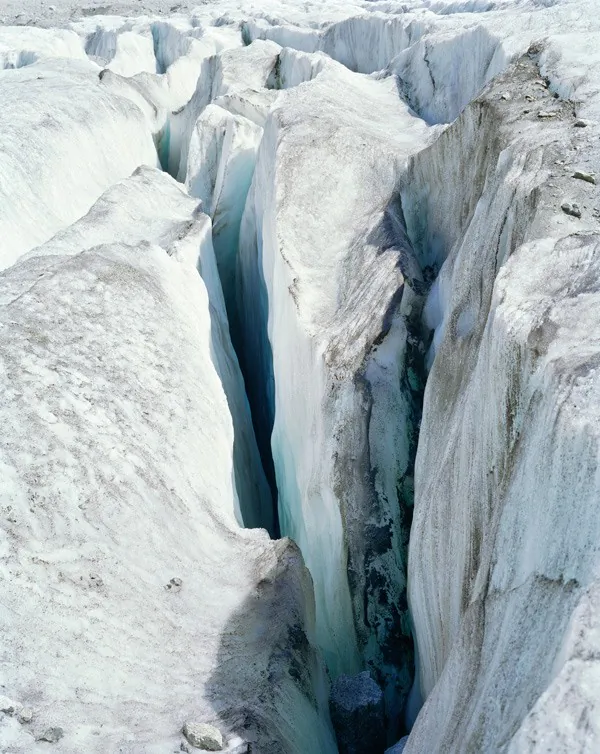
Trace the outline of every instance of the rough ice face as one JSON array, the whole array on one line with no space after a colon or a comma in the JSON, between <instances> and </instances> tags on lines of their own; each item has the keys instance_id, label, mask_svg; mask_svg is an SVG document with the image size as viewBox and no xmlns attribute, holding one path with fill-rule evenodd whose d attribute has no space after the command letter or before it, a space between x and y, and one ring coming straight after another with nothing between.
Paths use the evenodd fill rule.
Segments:
<instances>
[{"instance_id":1,"label":"rough ice face","mask_svg":"<svg viewBox=\"0 0 600 754\"><path fill-rule=\"evenodd\" d=\"M566 742L581 741L584 748L598 736L592 724L580 729L576 722L586 707L589 715L597 703L587 689L596 671L591 657L598 640L591 612L596 599L598 447L598 337L590 323L599 285L599 221L589 210L579 221L560 210L565 196L588 207L593 190L571 176L582 158L600 166L594 132L579 133L571 105L554 100L541 82L536 66L526 58L476 101L444 135L442 139L414 160L413 178L438 168L452 177L456 160L469 162L485 144L486 156L472 182L460 175L456 191L464 212L451 211L452 199L420 204L421 219L429 228L421 237L432 238L437 223L440 236L452 242L440 273L436 353L427 385L416 468L416 495L409 564L409 598L419 649L421 688L427 700L411 734L407 751L497 750L510 742L509 751L562 750ZM569 696L569 708L549 716L550 705ZM551 126L537 113L553 110ZM453 217L454 231L442 227Z\"/></svg>"},{"instance_id":2,"label":"rough ice face","mask_svg":"<svg viewBox=\"0 0 600 754\"><path fill-rule=\"evenodd\" d=\"M234 427L248 417L230 415L237 408L223 389L242 389L223 378L223 364L233 373L237 368L221 332L222 298L215 298L216 269L210 241L210 221L167 175L145 169L104 195L84 219L0 275L0 368L5 387L0 403L3 431L0 449L4 525L0 542L2 629L5 652L2 682L12 698L35 711L30 725L6 715L0 725L2 750L40 752L48 745L33 741L50 728L62 728L60 752L173 751L183 722L192 718L216 724L228 740L251 740L258 752L336 751L327 722L325 681L310 640L313 607L310 581L296 548L288 541L271 542L263 530L241 530L236 522L237 498L254 496L256 489L239 486Z\"/></svg>"},{"instance_id":3,"label":"rough ice face","mask_svg":"<svg viewBox=\"0 0 600 754\"><path fill-rule=\"evenodd\" d=\"M275 64L280 48L274 42L259 42L238 50L226 50L205 60L202 67L194 95L182 110L174 114L170 120L169 151L168 171L185 182L189 144L196 120L210 103L219 96L251 89L265 88Z\"/></svg>"},{"instance_id":4,"label":"rough ice face","mask_svg":"<svg viewBox=\"0 0 600 754\"><path fill-rule=\"evenodd\" d=\"M407 615L402 605L410 491L413 400L407 386L410 361L406 345L412 310L418 317L420 272L404 236L400 210L392 197L404 156L423 144L427 128L398 102L393 81L374 81L331 63L311 82L283 92L269 114L242 223L238 277L244 328L243 363L260 442L271 442L278 488L281 531L298 542L314 580L317 609L317 633L333 674L357 672L365 657L386 684L390 711L395 711L410 682Z\"/></svg>"},{"instance_id":5,"label":"rough ice face","mask_svg":"<svg viewBox=\"0 0 600 754\"><path fill-rule=\"evenodd\" d=\"M414 752L596 750L597 184L572 178L598 173L599 37L595 1L264 2L259 10L237 0L201 5L188 19L94 17L72 23L71 30L0 29L0 88L5 87L0 141L0 243L6 264L78 219L109 185L114 187L83 217L2 275L7 604L28 607L4 632L13 648L25 624L36 625L39 638L10 656L9 681L26 703L41 698L39 718L23 729L17 716L2 718L2 747L36 749L28 729L70 750L163 751L179 743L175 731L197 712L222 728L234 752L240 735L253 742L253 751L334 751L324 701L327 692L316 654L311 650L312 588L296 549L235 525L269 524L269 500L227 325L210 235L216 246L231 313L237 229L259 140L263 141L244 217L238 270L244 331L234 320L233 334L245 335L244 365L264 462L275 460L283 528L297 538L315 579L318 633L332 671L356 672L366 662L386 687L388 713L396 721L411 671L404 575L422 363L421 304L432 276L422 322L433 334L426 363L431 369L417 468L417 514L411 540L411 601L426 699L408 748ZM167 178L142 169L132 179L113 186L140 164L162 164L201 197L213 222ZM477 91L532 45L541 79L530 62L512 71L473 105ZM46 674L44 661L65 651L54 635L65 624L77 656L61 657ZM128 650L110 663L115 678L98 677L117 644ZM67 21L71 0L58 0L57 18ZM92 737L96 711L108 738ZM397 99L428 123L454 123L427 129ZM137 9L158 9L155 0L142 0Z\"/></svg>"}]
</instances>

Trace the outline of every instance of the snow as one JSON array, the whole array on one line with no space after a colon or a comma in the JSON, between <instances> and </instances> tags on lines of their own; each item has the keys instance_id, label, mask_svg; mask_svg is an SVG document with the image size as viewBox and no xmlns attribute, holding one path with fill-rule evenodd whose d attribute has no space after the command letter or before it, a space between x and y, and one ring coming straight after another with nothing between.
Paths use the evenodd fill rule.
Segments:
<instances>
[{"instance_id":1,"label":"snow","mask_svg":"<svg viewBox=\"0 0 600 754\"><path fill-rule=\"evenodd\" d=\"M600 204L597 184L574 179L575 171L600 175L600 38L596 0L307 0L216 0L212 3L114 0L110 4L4 0L0 14L0 365L3 372L0 453L0 597L3 628L1 751L47 751L53 744L36 741L48 728L64 728L57 752L176 752L183 723L216 725L230 751L335 752L327 708L329 678L368 670L385 692L389 751L596 751L598 747L598 581L599 395L597 319ZM279 523L265 474L278 488ZM34 710L31 722L17 716L22 704ZM581 219L560 208L577 203ZM414 726L407 742L400 720ZM289 539L269 540L278 527Z\"/></svg>"}]
</instances>

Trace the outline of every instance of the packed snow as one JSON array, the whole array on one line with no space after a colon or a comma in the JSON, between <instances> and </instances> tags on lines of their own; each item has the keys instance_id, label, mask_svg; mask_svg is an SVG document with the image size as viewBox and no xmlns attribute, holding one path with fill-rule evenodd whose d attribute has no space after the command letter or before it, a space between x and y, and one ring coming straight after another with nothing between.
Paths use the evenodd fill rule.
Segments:
<instances>
[{"instance_id":1,"label":"packed snow","mask_svg":"<svg viewBox=\"0 0 600 754\"><path fill-rule=\"evenodd\" d=\"M0 752L160 754L212 746L240 754L495 752L596 752L600 746L598 660L599 489L600 27L596 0L313 0L115 1L5 0L0 4L0 364L5 389L0 399L0 605ZM367 708L359 690L366 682L377 704Z\"/></svg>"}]
</instances>

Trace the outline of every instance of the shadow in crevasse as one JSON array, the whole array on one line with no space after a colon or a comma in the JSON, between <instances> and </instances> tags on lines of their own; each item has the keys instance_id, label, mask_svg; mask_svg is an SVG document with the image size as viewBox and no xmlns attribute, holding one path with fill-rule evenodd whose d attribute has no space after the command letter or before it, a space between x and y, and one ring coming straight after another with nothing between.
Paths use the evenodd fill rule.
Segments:
<instances>
[{"instance_id":1,"label":"shadow in crevasse","mask_svg":"<svg viewBox=\"0 0 600 754\"><path fill-rule=\"evenodd\" d=\"M278 494L271 442L275 410L275 383L273 367L273 355L268 333L269 307L269 297L262 269L262 231L257 226L257 220L254 213L246 211L242 220L240 238L246 237L246 244L241 241L236 274L236 306L230 318L230 331L232 343L237 354L245 385L257 444L263 467L271 492L273 504L273 518L274 524L272 536L276 538L281 535L278 517ZM252 197L253 187L248 196Z\"/></svg>"},{"instance_id":2,"label":"shadow in crevasse","mask_svg":"<svg viewBox=\"0 0 600 754\"><path fill-rule=\"evenodd\" d=\"M337 750L328 712L328 684L321 659L312 642L312 627L314 623L314 603L311 579L296 545L286 538L273 542L258 559L257 567L259 580L240 608L233 613L222 634L214 670L206 685L206 693L219 720L219 726L230 742L241 739L232 751L262 754L335 754Z\"/></svg>"}]
</instances>

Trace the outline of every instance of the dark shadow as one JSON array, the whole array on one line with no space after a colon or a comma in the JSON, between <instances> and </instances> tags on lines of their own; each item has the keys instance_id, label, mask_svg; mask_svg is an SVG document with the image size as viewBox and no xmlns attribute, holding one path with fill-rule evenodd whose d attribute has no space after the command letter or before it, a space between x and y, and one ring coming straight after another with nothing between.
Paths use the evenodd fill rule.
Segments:
<instances>
[{"instance_id":1,"label":"dark shadow","mask_svg":"<svg viewBox=\"0 0 600 754\"><path fill-rule=\"evenodd\" d=\"M275 550L275 565L258 576L259 580L243 604L231 617L228 625L223 632L214 670L206 684L206 693L219 720L218 726L228 738L238 736L245 742L236 751L257 754L335 754L337 749L329 719L327 702L328 688L321 660L307 634L306 624L314 621L312 583L297 546L286 538L273 543Z\"/></svg>"},{"instance_id":2,"label":"dark shadow","mask_svg":"<svg viewBox=\"0 0 600 754\"><path fill-rule=\"evenodd\" d=\"M231 338L238 357L244 379L260 456L273 499L274 536L280 537L277 505L278 495L271 444L275 407L275 388L272 349L268 334L268 319L269 307L268 294L262 271L262 239L259 233L255 233L255 247L238 257L236 284L237 298L237 311L231 331Z\"/></svg>"}]
</instances>

